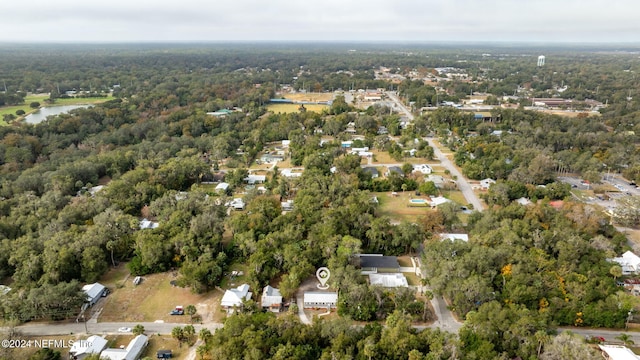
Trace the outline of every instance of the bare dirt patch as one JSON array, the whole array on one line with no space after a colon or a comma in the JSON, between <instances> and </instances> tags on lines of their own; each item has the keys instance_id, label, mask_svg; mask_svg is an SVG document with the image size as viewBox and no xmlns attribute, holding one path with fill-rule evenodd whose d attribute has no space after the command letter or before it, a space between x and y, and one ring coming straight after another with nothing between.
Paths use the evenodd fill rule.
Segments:
<instances>
[{"instance_id":1,"label":"bare dirt patch","mask_svg":"<svg viewBox=\"0 0 640 360\"><path fill-rule=\"evenodd\" d=\"M295 101L309 101L313 102L318 101L328 101L333 100L335 94L331 93L290 93L286 94L279 95L287 99Z\"/></svg>"},{"instance_id":2,"label":"bare dirt patch","mask_svg":"<svg viewBox=\"0 0 640 360\"><path fill-rule=\"evenodd\" d=\"M147 275L139 286L133 285L132 281L115 280L120 283L105 300L102 304L101 314L99 318L99 322L148 322L161 321L169 323L184 323L190 320L188 315L178 316L169 315L169 312L177 306L199 305L197 313L202 316L203 322L214 318L222 295L220 291L213 291L203 294L193 294L189 288L174 287L170 282L177 279L177 272L168 272L166 273Z\"/></svg>"}]
</instances>

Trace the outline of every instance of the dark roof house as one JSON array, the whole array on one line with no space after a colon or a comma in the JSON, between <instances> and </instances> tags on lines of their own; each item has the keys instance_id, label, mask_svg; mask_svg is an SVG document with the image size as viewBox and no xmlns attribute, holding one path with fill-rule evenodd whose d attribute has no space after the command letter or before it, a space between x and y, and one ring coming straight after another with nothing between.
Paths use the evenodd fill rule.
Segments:
<instances>
[{"instance_id":1,"label":"dark roof house","mask_svg":"<svg viewBox=\"0 0 640 360\"><path fill-rule=\"evenodd\" d=\"M384 256L380 254L360 254L359 257L360 265L362 273L370 274L373 273L393 273L400 272L400 266L398 262L397 257L393 256Z\"/></svg>"}]
</instances>

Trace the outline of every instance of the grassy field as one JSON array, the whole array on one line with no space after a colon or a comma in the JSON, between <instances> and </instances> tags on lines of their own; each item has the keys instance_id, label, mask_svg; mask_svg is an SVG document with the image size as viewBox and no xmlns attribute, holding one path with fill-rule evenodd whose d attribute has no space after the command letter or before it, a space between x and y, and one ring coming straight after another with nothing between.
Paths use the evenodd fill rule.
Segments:
<instances>
[{"instance_id":1,"label":"grassy field","mask_svg":"<svg viewBox=\"0 0 640 360\"><path fill-rule=\"evenodd\" d=\"M379 205L380 215L389 217L393 221L399 222L403 220L409 220L407 221L417 222L420 217L425 215L431 211L429 206L425 207L409 206L409 200L411 196L415 197L415 192L398 192L398 196L395 197L390 195L390 192L379 192L374 194L378 197Z\"/></svg>"},{"instance_id":2,"label":"grassy field","mask_svg":"<svg viewBox=\"0 0 640 360\"><path fill-rule=\"evenodd\" d=\"M466 205L469 203L468 202L464 196L461 191L443 191L444 196L449 199L461 205Z\"/></svg>"},{"instance_id":3,"label":"grassy field","mask_svg":"<svg viewBox=\"0 0 640 360\"><path fill-rule=\"evenodd\" d=\"M172 316L168 313L177 305L195 305L204 322L212 321L219 310L219 305L222 295L220 291L214 290L204 294L194 294L187 288L174 287L169 282L177 279L177 273L169 272L144 276L143 282L137 286L133 285L131 276L125 271L107 274L104 281L105 284L117 284L112 288L112 293L106 297L104 303L97 303L103 308L98 321L105 322L151 322L159 320L169 323L177 323L188 322L188 318L184 316Z\"/></svg>"},{"instance_id":4,"label":"grassy field","mask_svg":"<svg viewBox=\"0 0 640 360\"><path fill-rule=\"evenodd\" d=\"M271 104L267 106L268 111L275 113L295 113L299 112L298 108L301 105L295 104ZM309 111L317 112L319 113L326 109L330 108L326 105L312 104L304 104L305 108Z\"/></svg>"},{"instance_id":5,"label":"grassy field","mask_svg":"<svg viewBox=\"0 0 640 360\"><path fill-rule=\"evenodd\" d=\"M295 101L328 101L333 100L335 94L331 93L289 93L285 94L280 94L276 96L281 97Z\"/></svg>"}]
</instances>

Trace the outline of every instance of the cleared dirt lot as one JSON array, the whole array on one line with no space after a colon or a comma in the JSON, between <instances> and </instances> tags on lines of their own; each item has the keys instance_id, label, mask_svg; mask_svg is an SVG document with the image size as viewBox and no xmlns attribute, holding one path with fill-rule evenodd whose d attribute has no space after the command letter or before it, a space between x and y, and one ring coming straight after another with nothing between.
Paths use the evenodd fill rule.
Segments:
<instances>
[{"instance_id":1,"label":"cleared dirt lot","mask_svg":"<svg viewBox=\"0 0 640 360\"><path fill-rule=\"evenodd\" d=\"M195 305L204 322L214 321L219 310L219 304L223 293L215 289L204 294L193 294L189 288L182 288L171 285L171 281L176 280L178 276L177 272L170 272L145 276L141 284L136 286L132 283L133 277L129 276L127 271L119 269L112 274L108 274L106 279L116 286L109 286L112 292L101 303L97 304L101 309L98 321L103 322L148 322L161 321L169 323L184 323L190 321L189 316L173 316L168 314L177 305Z\"/></svg>"}]
</instances>

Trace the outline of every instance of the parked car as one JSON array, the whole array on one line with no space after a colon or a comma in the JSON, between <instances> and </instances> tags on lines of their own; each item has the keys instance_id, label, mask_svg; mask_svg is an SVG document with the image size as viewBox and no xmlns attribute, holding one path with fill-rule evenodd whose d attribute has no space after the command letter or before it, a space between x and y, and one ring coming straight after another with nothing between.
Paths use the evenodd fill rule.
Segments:
<instances>
[{"instance_id":1,"label":"parked car","mask_svg":"<svg viewBox=\"0 0 640 360\"><path fill-rule=\"evenodd\" d=\"M132 329L128 327L120 327L118 330L118 332L123 333L127 333L132 332Z\"/></svg>"},{"instance_id":2,"label":"parked car","mask_svg":"<svg viewBox=\"0 0 640 360\"><path fill-rule=\"evenodd\" d=\"M170 315L184 315L184 308L181 306L176 306L170 313Z\"/></svg>"}]
</instances>

